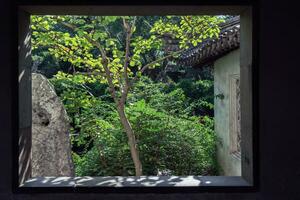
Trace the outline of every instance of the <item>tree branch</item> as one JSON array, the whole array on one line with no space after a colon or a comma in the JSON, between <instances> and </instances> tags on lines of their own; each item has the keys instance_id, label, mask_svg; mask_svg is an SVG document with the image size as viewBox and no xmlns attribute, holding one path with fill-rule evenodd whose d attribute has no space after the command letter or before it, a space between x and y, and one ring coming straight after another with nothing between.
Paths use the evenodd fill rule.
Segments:
<instances>
[{"instance_id":1,"label":"tree branch","mask_svg":"<svg viewBox=\"0 0 300 200\"><path fill-rule=\"evenodd\" d=\"M136 17L135 17L133 22L131 26L126 22L125 18L123 18L123 25L126 32L126 39L125 52L124 69L124 74L123 74L125 82L125 86L123 91L122 93L121 100L120 100L122 104L125 104L126 99L130 88L130 84L128 76L128 71L127 73L128 68L128 64L130 60L129 56L130 54L130 42L133 31L135 24Z\"/></svg>"},{"instance_id":2,"label":"tree branch","mask_svg":"<svg viewBox=\"0 0 300 200\"><path fill-rule=\"evenodd\" d=\"M103 72L82 72L76 71L75 74L89 75L100 75L105 76L105 72L101 71Z\"/></svg>"},{"instance_id":3,"label":"tree branch","mask_svg":"<svg viewBox=\"0 0 300 200\"><path fill-rule=\"evenodd\" d=\"M119 104L119 101L117 97L115 87L114 89L113 79L111 75L111 71L109 70L108 65L109 60L107 58L106 53L102 46L101 47L100 43L94 40L88 36L89 35L84 34L84 38L88 40L91 44L98 48L101 54L102 60L102 64L105 71L105 75L108 82L110 92L114 100L117 105ZM62 24L67 27L75 31L79 28L78 27L72 24L62 21L61 20L61 24Z\"/></svg>"},{"instance_id":4,"label":"tree branch","mask_svg":"<svg viewBox=\"0 0 300 200\"><path fill-rule=\"evenodd\" d=\"M175 56L175 55L180 53L184 51L186 49L184 49L174 52L173 53L158 59L147 64L142 67L141 70L138 71L141 73L142 73L152 65L165 60L169 58L171 58ZM134 77L134 81L137 80L138 76L137 75Z\"/></svg>"},{"instance_id":5,"label":"tree branch","mask_svg":"<svg viewBox=\"0 0 300 200\"><path fill-rule=\"evenodd\" d=\"M189 26L192 30L193 33L194 29L194 28L190 22L187 18L187 16L182 16L182 17L184 20Z\"/></svg>"}]
</instances>

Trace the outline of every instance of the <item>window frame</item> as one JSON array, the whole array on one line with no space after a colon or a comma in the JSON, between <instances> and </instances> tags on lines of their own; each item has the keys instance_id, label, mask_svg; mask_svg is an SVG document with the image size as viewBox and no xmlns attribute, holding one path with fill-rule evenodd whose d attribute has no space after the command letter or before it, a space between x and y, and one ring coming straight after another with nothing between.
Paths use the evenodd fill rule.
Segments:
<instances>
[{"instance_id":1,"label":"window frame","mask_svg":"<svg viewBox=\"0 0 300 200\"><path fill-rule=\"evenodd\" d=\"M60 6L42 5L15 5L18 14L14 21L16 25L13 29L18 41L16 53L18 56L17 67L13 71L13 82L15 90L13 95L16 97L13 106L14 113L13 120L14 125L13 140L13 182L12 186L14 192L87 192L129 192L133 193L146 192L164 192L168 193L179 192L244 192L257 191L258 187L258 143L257 139L258 129L258 65L257 61L258 53L257 18L257 11L256 4L249 4L243 5L196 5L191 6L185 5L143 6L131 5L115 6L99 5L95 6L87 5ZM59 187L49 185L45 187L33 186L25 187L20 185L30 177L31 123L31 90L30 74L23 84L21 78L32 72L28 68L31 62L30 53L30 45L23 43L30 37L29 30L29 19L31 14L51 14L96 15L100 13L103 15L133 15L176 14L225 14L240 15L241 19L241 43L240 47L241 51L240 59L241 79L241 114L242 122L241 126L242 142L241 146L242 152L242 177L219 176L215 177L204 176L203 179L213 182L220 182L216 184L189 187L173 186L160 187L156 186L144 187L109 187L89 186L77 187L63 186ZM24 166L24 160L28 161Z\"/></svg>"},{"instance_id":2,"label":"window frame","mask_svg":"<svg viewBox=\"0 0 300 200\"><path fill-rule=\"evenodd\" d=\"M237 96L236 89L240 90L240 84L239 82L237 87L236 82L236 81L240 82L240 75L238 74L230 74L228 75L229 83L229 103L230 107L229 116L230 121L229 122L229 129L230 149L230 153L231 155L239 160L241 160L241 149L238 149L238 145L240 145L237 140L238 138L238 131L241 132L240 127L241 126L236 123L240 123L237 120L237 115L240 115L239 110L238 112L237 107L241 103L237 101Z\"/></svg>"}]
</instances>

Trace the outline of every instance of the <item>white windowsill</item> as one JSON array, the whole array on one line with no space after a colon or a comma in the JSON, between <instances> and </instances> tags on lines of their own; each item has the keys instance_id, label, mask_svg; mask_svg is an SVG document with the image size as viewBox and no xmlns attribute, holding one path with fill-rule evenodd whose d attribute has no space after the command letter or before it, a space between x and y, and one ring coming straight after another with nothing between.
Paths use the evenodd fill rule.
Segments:
<instances>
[{"instance_id":1,"label":"white windowsill","mask_svg":"<svg viewBox=\"0 0 300 200\"><path fill-rule=\"evenodd\" d=\"M242 177L238 176L143 176L139 177L131 176L115 176L95 177L91 177L85 176L87 177L35 177L28 180L23 184L19 187L187 187L210 186L250 186Z\"/></svg>"}]
</instances>

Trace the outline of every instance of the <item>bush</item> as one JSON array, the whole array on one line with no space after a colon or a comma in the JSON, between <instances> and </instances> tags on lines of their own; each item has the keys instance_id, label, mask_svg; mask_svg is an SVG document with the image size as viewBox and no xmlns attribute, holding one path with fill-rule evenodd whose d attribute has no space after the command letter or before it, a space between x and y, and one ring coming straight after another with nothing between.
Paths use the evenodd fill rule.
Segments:
<instances>
[{"instance_id":1,"label":"bush","mask_svg":"<svg viewBox=\"0 0 300 200\"><path fill-rule=\"evenodd\" d=\"M143 173L146 175L156 175L158 170L170 170L173 175L206 175L208 174L213 175L217 174L215 150L215 138L213 130L213 123L212 119L207 117L202 120L202 124L200 124L198 118L193 117L183 118L176 117L160 112L146 104L144 99L130 106L127 110L128 116L135 131L138 143L140 153L140 157L143 165ZM103 120L99 120L97 129L93 130L92 125L88 125L89 129L82 129L82 132L88 133L90 129L99 134L94 139L94 147L81 157L75 154L74 158L76 169L76 175L81 176L87 175L91 176L116 175L134 175L134 167L131 159L126 136L118 122L110 123Z\"/></svg>"},{"instance_id":2,"label":"bush","mask_svg":"<svg viewBox=\"0 0 300 200\"><path fill-rule=\"evenodd\" d=\"M213 129L213 123L212 119L207 117L203 119L203 124L200 124L198 118L194 117L183 118L170 115L160 112L146 104L144 100L142 100L128 108L129 118L136 133L139 143L143 168L145 174L156 174L157 170L171 170L173 175L181 175L212 174L216 174L215 145L215 137Z\"/></svg>"},{"instance_id":3,"label":"bush","mask_svg":"<svg viewBox=\"0 0 300 200\"><path fill-rule=\"evenodd\" d=\"M129 94L128 101L129 103L133 103L142 99L144 99L150 106L159 110L159 111L166 112L173 115L174 114L194 116L195 115L201 116L206 115L213 116L214 93L213 86L213 81L209 80L201 80L195 81L191 79L182 79L177 83L173 82L169 83L154 82L150 79L146 77L142 77L142 78L135 86L134 90Z\"/></svg>"},{"instance_id":4,"label":"bush","mask_svg":"<svg viewBox=\"0 0 300 200\"><path fill-rule=\"evenodd\" d=\"M197 104L197 90L192 89L198 85L198 92L204 88L208 88L211 86L202 82L197 83L183 82L166 84L160 83L156 83L144 77L129 94L126 111L137 138L144 175L156 175L158 171L168 170L173 175L217 175L216 148L215 149L216 140L213 128L213 118L206 116L202 116L199 122L199 116L193 116L193 104ZM96 83L89 83L88 88L72 79L64 78L53 78L52 80L57 92L60 96L71 119L71 131L72 135L73 159L75 164L76 176L94 176L135 175L134 166L131 157L126 135L122 128L114 105L111 100L107 95L104 84ZM201 101L206 102L202 98Z\"/></svg>"}]
</instances>

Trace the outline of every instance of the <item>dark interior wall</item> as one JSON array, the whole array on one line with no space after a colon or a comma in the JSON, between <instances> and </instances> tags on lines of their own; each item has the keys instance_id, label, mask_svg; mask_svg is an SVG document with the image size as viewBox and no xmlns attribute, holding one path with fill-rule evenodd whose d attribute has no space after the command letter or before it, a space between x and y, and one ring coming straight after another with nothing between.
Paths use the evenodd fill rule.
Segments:
<instances>
[{"instance_id":1,"label":"dark interior wall","mask_svg":"<svg viewBox=\"0 0 300 200\"><path fill-rule=\"evenodd\" d=\"M11 83L10 74L11 63L10 52L11 48L10 39L10 25L7 19L1 28L0 34L1 52L1 74L5 74L0 79L0 88L1 93L0 98L0 133L1 137L0 144L0 154L1 159L0 176L0 199L9 199L9 195L11 188L10 186L12 177L10 176L11 172L12 164L11 155L12 157L11 144L11 108L11 89L10 87ZM6 19L10 16L9 9L9 1L2 1L0 8L1 8L0 17L2 19Z\"/></svg>"},{"instance_id":2,"label":"dark interior wall","mask_svg":"<svg viewBox=\"0 0 300 200\"><path fill-rule=\"evenodd\" d=\"M71 199L78 200L83 199L87 200L96 199L117 199L121 200L130 199L168 199L173 200L177 199L232 200L252 200L256 199L271 200L295 200L300 199L300 166L299 131L297 130L300 118L299 104L300 100L299 75L299 41L297 33L299 14L297 5L285 1L281 2L277 2L269 0L261 0L260 5L259 36L259 49L260 53L259 58L259 79L257 83L259 87L259 117L260 121L259 132L259 158L260 184L257 192L250 193L217 193L171 194L98 194L92 193L74 194L70 193L66 194L62 193L56 194L12 194L12 132L13 130L11 114L16 111L11 105L14 101L13 95L17 90L12 84L11 74L17 65L16 56L11 55L17 51L11 47L17 43L10 38L12 37L17 38L11 32L12 20L12 12L17 13L9 8L12 0L2 0L0 7L1 27L0 31L1 57L1 62L0 67L1 71L0 86L1 95L0 102L0 132L1 136L0 143L0 200L13 199L20 199L24 200L28 199L63 200Z\"/></svg>"}]
</instances>

